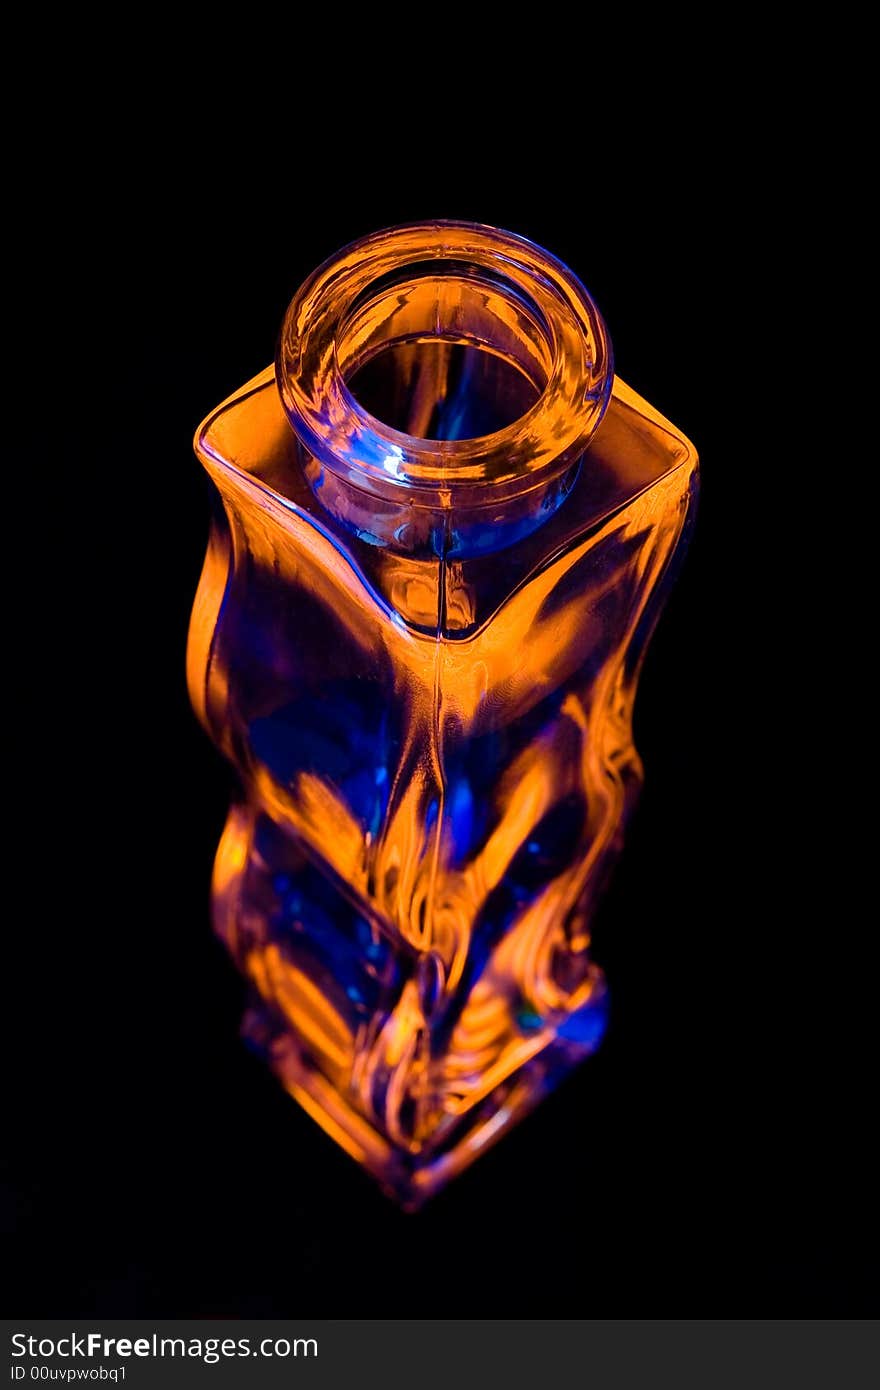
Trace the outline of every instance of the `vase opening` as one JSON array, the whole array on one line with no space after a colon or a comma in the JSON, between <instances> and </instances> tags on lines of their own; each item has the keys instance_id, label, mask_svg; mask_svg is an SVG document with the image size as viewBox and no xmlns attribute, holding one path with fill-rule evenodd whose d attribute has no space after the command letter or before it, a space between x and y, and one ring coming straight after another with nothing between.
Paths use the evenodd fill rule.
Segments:
<instances>
[{"instance_id":1,"label":"vase opening","mask_svg":"<svg viewBox=\"0 0 880 1390\"><path fill-rule=\"evenodd\" d=\"M538 307L508 279L472 263L444 260L407 265L367 287L352 306L341 327L335 349L345 384L357 403L383 424L418 441L474 440L500 432L529 413L545 389L552 367L554 346L549 328Z\"/></svg>"}]
</instances>

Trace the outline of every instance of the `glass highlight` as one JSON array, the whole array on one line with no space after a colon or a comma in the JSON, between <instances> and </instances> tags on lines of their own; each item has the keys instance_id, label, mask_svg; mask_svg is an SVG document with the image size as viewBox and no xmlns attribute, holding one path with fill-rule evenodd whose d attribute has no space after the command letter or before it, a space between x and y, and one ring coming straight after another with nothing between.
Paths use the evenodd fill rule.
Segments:
<instances>
[{"instance_id":1,"label":"glass highlight","mask_svg":"<svg viewBox=\"0 0 880 1390\"><path fill-rule=\"evenodd\" d=\"M189 632L188 679L192 702L210 737L240 773L242 791L219 844L213 883L214 925L252 988L244 1031L304 1109L398 1201L413 1209L471 1162L601 1042L608 1007L604 975L590 957L590 921L643 773L630 728L638 666L692 521L698 459L691 443L613 373L610 339L594 303L571 271L532 243L493 228L440 221L383 231L350 246L317 270L295 297L284 320L276 363L227 399L198 429L194 446L216 489L217 508Z\"/></svg>"}]
</instances>

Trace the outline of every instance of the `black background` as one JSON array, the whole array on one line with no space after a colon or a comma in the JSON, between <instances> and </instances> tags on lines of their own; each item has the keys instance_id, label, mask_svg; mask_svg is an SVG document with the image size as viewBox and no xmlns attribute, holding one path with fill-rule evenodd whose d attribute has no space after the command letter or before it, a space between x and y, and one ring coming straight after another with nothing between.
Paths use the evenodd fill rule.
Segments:
<instances>
[{"instance_id":1,"label":"black background","mask_svg":"<svg viewBox=\"0 0 880 1390\"><path fill-rule=\"evenodd\" d=\"M25 839L35 856L25 903L12 914L9 1233L10 1313L34 1316L834 1316L872 1312L866 1176L859 1136L858 1055L846 1040L849 986L857 970L844 914L824 911L812 895L820 838L801 831L820 810L791 767L822 755L790 737L800 690L790 567L779 553L784 541L772 381L780 330L765 339L766 368L757 366L753 307L766 293L751 273L774 239L734 139L707 164L694 126L644 130L638 148L521 155L515 133L436 143L405 160L391 115L331 159L311 140L283 155L279 135L233 157L203 126L184 139L78 168L65 231L73 274L46 277L55 312L54 382L73 387L65 413L39 420L28 457L53 517L49 589L26 584L48 671L33 683L44 753ZM529 236L567 261L591 289L610 327L620 374L696 441L704 467L699 529L645 665L635 726L648 780L621 865L595 927L595 953L613 988L612 1024L603 1049L528 1120L417 1216L401 1215L288 1098L236 1037L243 991L209 925L207 884L233 781L190 714L183 676L186 628L207 536L207 487L191 454L191 433L210 408L271 360L284 308L304 275L344 243L376 227L432 215L485 220Z\"/></svg>"}]
</instances>

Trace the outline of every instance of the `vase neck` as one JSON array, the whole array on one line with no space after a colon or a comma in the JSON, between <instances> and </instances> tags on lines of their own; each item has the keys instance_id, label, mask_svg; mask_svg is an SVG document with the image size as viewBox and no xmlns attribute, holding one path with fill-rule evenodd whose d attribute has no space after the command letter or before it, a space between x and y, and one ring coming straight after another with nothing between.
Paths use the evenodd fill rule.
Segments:
<instances>
[{"instance_id":1,"label":"vase neck","mask_svg":"<svg viewBox=\"0 0 880 1390\"><path fill-rule=\"evenodd\" d=\"M604 413L613 379L611 347L601 316L583 286L561 263L521 237L473 224L434 222L385 231L358 241L318 269L291 302L282 329L276 372L284 409L302 447L304 469L314 494L333 515L368 541L410 551L462 555L508 545L552 515L567 495L585 449Z\"/></svg>"}]
</instances>

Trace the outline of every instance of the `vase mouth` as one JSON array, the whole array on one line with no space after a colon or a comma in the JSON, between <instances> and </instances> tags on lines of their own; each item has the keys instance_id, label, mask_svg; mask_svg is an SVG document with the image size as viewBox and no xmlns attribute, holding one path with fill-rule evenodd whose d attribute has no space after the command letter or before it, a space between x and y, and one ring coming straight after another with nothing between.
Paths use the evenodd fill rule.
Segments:
<instances>
[{"instance_id":1,"label":"vase mouth","mask_svg":"<svg viewBox=\"0 0 880 1390\"><path fill-rule=\"evenodd\" d=\"M603 416L613 384L612 347L602 317L584 286L563 263L523 237L484 225L451 221L429 221L379 231L349 245L318 268L296 294L283 320L275 376L288 420L310 456L332 472L369 491L409 490L413 504L448 506L473 489L494 501L533 489L577 463ZM482 395L471 415L473 434L460 421L413 433L367 408L375 403L357 385L394 358L399 376L403 357L411 369L414 355L422 354L418 370L439 380L432 363L455 353L465 362L464 376L481 380ZM436 392L441 405L447 392L445 377ZM467 403L468 379L458 386Z\"/></svg>"}]
</instances>

